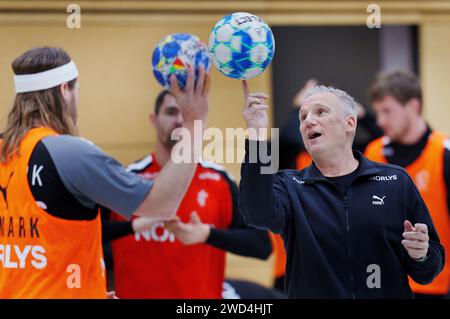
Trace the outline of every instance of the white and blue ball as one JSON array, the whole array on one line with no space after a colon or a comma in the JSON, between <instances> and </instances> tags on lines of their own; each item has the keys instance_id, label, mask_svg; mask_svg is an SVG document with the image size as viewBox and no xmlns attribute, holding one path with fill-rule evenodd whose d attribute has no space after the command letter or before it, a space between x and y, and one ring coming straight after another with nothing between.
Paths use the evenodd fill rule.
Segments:
<instances>
[{"instance_id":1,"label":"white and blue ball","mask_svg":"<svg viewBox=\"0 0 450 319\"><path fill-rule=\"evenodd\" d=\"M263 72L271 62L273 58L275 50L275 41L271 30L267 24L259 17L249 13L241 12L237 12L224 17L216 23L210 34L209 43L209 51L213 62L220 72L229 77L237 79L249 79L257 76Z\"/></svg>"},{"instance_id":2,"label":"white and blue ball","mask_svg":"<svg viewBox=\"0 0 450 319\"><path fill-rule=\"evenodd\" d=\"M159 42L153 52L152 59L153 73L159 83L167 89L170 88L170 83L169 79L171 74L175 74L178 80L180 88L185 88L187 77L187 69L189 65L194 65L197 79L198 74L198 68L202 63L208 71L210 68L210 61L207 47L197 36L184 33L175 33L167 36Z\"/></svg>"}]
</instances>

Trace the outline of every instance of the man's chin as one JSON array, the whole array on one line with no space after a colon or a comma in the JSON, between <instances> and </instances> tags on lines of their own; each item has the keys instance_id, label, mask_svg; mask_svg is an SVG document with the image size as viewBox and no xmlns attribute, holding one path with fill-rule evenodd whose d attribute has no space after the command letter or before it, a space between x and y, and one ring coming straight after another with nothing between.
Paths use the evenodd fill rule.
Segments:
<instances>
[{"instance_id":1,"label":"man's chin","mask_svg":"<svg viewBox=\"0 0 450 319\"><path fill-rule=\"evenodd\" d=\"M386 135L384 136L386 136L393 142L398 142L400 140L401 134L393 134L388 132L384 134Z\"/></svg>"},{"instance_id":2,"label":"man's chin","mask_svg":"<svg viewBox=\"0 0 450 319\"><path fill-rule=\"evenodd\" d=\"M308 153L312 156L318 155L323 152L324 148L324 146L318 143L316 144L310 145L307 149Z\"/></svg>"}]
</instances>

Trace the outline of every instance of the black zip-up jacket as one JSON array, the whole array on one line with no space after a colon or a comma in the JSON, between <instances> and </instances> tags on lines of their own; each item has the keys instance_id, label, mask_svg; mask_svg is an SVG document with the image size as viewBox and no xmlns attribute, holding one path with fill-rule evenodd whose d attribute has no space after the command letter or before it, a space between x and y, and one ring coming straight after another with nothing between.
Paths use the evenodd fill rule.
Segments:
<instances>
[{"instance_id":1,"label":"black zip-up jacket","mask_svg":"<svg viewBox=\"0 0 450 319\"><path fill-rule=\"evenodd\" d=\"M359 152L353 152L360 164L358 174L345 194L322 174L314 164L302 170L284 170L274 174L260 174L261 162L249 163L249 143L257 143L247 140L245 160L241 167L240 198L240 211L248 225L269 229L275 233L280 233L284 240L287 256L285 286L288 298L413 298L407 275L420 284L430 283L442 270L444 261L444 251L424 201L406 171L398 166L371 162ZM427 260L420 262L411 259L402 244L405 219L414 223L425 223L428 227L430 239ZM376 276L381 280L377 285Z\"/></svg>"}]
</instances>

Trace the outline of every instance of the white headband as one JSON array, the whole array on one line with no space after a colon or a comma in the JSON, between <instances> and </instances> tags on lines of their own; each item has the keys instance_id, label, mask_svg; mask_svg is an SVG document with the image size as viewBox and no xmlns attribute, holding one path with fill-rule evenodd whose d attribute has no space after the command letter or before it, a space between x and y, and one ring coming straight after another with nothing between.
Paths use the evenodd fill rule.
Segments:
<instances>
[{"instance_id":1,"label":"white headband","mask_svg":"<svg viewBox=\"0 0 450 319\"><path fill-rule=\"evenodd\" d=\"M16 93L21 93L30 92L48 89L59 85L65 82L68 82L78 77L78 71L74 62L70 61L69 63L53 69L33 74L15 75L14 76L15 89Z\"/></svg>"}]
</instances>

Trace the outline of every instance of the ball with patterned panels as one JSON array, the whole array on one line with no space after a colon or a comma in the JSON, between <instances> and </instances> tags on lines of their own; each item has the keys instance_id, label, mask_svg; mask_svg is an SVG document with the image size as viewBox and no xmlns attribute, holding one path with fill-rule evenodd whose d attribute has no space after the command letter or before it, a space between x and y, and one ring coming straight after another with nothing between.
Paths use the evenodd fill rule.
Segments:
<instances>
[{"instance_id":1,"label":"ball with patterned panels","mask_svg":"<svg viewBox=\"0 0 450 319\"><path fill-rule=\"evenodd\" d=\"M199 66L203 64L206 70L210 70L210 61L207 46L195 35L184 33L174 33L176 34L171 34L162 39L156 46L153 52L152 59L153 73L158 82L168 90L170 87L170 77L173 73L176 75L180 88L185 88L187 77L187 69L189 65L193 65L195 67L196 77L197 79Z\"/></svg>"},{"instance_id":2,"label":"ball with patterned panels","mask_svg":"<svg viewBox=\"0 0 450 319\"><path fill-rule=\"evenodd\" d=\"M244 12L237 12L224 17L217 22L210 34L208 48L213 62L220 72L226 76L236 79L246 80L258 76L268 67L272 60L275 52L275 42L272 31L262 18L252 14Z\"/></svg>"}]
</instances>

